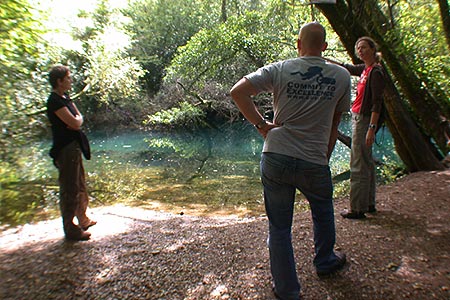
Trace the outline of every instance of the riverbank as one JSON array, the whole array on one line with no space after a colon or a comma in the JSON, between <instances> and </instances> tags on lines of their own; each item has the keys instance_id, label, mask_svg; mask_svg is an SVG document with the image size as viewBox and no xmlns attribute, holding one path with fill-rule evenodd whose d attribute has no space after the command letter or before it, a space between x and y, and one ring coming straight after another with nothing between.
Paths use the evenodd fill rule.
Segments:
<instances>
[{"instance_id":1,"label":"riverbank","mask_svg":"<svg viewBox=\"0 0 450 300\"><path fill-rule=\"evenodd\" d=\"M91 241L75 243L64 241L59 219L18 227L0 233L0 255L1 267L0 298L5 299L237 299L272 299L267 248L265 244L267 230L266 217L241 218L233 216L195 216L119 206L93 208L92 214L99 223L90 230L92 237ZM348 268L332 279L318 280L311 262L313 257L312 226L309 212L296 212L293 231L295 252L304 299L384 299L450 299L450 212L448 208L450 197L450 170L440 172L420 172L411 174L391 184L377 188L378 212L361 221L342 219L338 213L348 206L348 198L336 199L337 248L347 253L350 263Z\"/></svg>"}]
</instances>

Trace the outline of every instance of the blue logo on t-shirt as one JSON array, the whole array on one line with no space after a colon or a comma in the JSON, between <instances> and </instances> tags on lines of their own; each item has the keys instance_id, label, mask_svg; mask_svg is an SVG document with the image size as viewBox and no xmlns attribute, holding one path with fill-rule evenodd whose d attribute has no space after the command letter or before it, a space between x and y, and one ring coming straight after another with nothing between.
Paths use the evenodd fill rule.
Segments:
<instances>
[{"instance_id":1,"label":"blue logo on t-shirt","mask_svg":"<svg viewBox=\"0 0 450 300\"><path fill-rule=\"evenodd\" d=\"M299 71L291 73L291 75L295 75L300 74L302 78L302 80L307 80L312 78L317 77L316 79L317 83L322 84L335 84L336 80L333 78L329 77L325 77L321 74L323 69L321 67L313 66L307 69L309 70L305 73L303 73Z\"/></svg>"},{"instance_id":2,"label":"blue logo on t-shirt","mask_svg":"<svg viewBox=\"0 0 450 300\"><path fill-rule=\"evenodd\" d=\"M303 73L301 71L293 72L292 71L291 75L300 76L301 80L295 80L288 82L287 87L287 97L292 99L303 100L312 100L314 101L320 99L327 100L331 100L334 95L336 80L335 78L327 77L323 76L322 72L322 68L317 66L313 66L308 68L307 72ZM322 86L323 83L327 86Z\"/></svg>"}]
</instances>

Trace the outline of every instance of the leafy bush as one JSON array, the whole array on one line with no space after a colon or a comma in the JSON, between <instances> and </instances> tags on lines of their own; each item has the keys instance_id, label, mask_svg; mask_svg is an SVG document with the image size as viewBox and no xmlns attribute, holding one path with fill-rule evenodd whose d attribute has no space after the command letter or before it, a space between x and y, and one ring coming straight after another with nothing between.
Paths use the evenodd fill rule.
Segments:
<instances>
[{"instance_id":1,"label":"leafy bush","mask_svg":"<svg viewBox=\"0 0 450 300\"><path fill-rule=\"evenodd\" d=\"M202 110L195 106L187 102L184 101L179 103L179 106L157 112L149 117L144 123L146 125L158 126L162 127L181 128L197 128L206 126L205 119L205 114Z\"/></svg>"}]
</instances>

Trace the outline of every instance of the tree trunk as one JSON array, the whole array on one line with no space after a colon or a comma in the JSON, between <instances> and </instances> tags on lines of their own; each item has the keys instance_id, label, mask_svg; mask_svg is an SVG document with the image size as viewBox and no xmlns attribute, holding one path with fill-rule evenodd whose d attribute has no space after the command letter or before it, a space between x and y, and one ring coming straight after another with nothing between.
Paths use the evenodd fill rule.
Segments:
<instances>
[{"instance_id":1,"label":"tree trunk","mask_svg":"<svg viewBox=\"0 0 450 300\"><path fill-rule=\"evenodd\" d=\"M387 124L395 143L395 147L397 152L407 167L408 171L412 172L419 171L442 170L444 165L437 159L434 146L430 143L429 139L425 138L411 117L395 86L390 76L387 76L386 86L384 94L384 100L386 108L389 113L387 120Z\"/></svg>"},{"instance_id":2,"label":"tree trunk","mask_svg":"<svg viewBox=\"0 0 450 300\"><path fill-rule=\"evenodd\" d=\"M222 0L221 9L221 22L224 23L227 21L227 2L226 0Z\"/></svg>"},{"instance_id":3,"label":"tree trunk","mask_svg":"<svg viewBox=\"0 0 450 300\"><path fill-rule=\"evenodd\" d=\"M372 36L380 45L385 59L409 100L414 109L417 109L422 120L430 121L427 128L433 128L436 132L439 126L439 117L437 122L433 123L434 115L430 117L432 109L436 107L436 102L430 100L427 91L421 88L421 81L407 68L408 64L403 65L398 62L399 58L394 53L390 44L383 39L383 25L387 24L387 19L382 23L373 20L380 17L380 13L373 1L347 1L348 7L344 0L337 0L336 5L322 4L317 5L329 22L340 38L350 56L356 61L354 50L354 45L357 39L362 36ZM389 75L384 95L386 108L389 114L387 123L395 142L397 152L409 171L432 170L443 169L443 165L438 160L435 149L430 140L423 135L407 109ZM444 135L439 136L435 131L433 137L437 140L441 138L440 142L444 142ZM371 6L371 15L367 15L364 11L367 6ZM419 82L418 86L413 84Z\"/></svg>"},{"instance_id":4,"label":"tree trunk","mask_svg":"<svg viewBox=\"0 0 450 300\"><path fill-rule=\"evenodd\" d=\"M421 125L421 129L434 139L442 152L446 152L445 136L440 125L441 116L450 119L450 106L446 93L436 86L431 93L426 87L434 85L429 80L426 73L417 70L410 67L412 65L408 59L415 56L414 53L406 53L398 49L405 49L402 43L402 39L399 33L392 26L386 26L389 21L380 9L377 0L353 0L353 2L361 3L358 5L363 8L358 16L361 20L372 20L365 23L364 26L380 44L383 54L402 91L408 99L413 110L416 116L416 121ZM386 37L386 33L389 33L390 38ZM448 13L448 4L447 6L447 15Z\"/></svg>"},{"instance_id":5,"label":"tree trunk","mask_svg":"<svg viewBox=\"0 0 450 300\"><path fill-rule=\"evenodd\" d=\"M378 42L382 50L383 56L400 87L407 99L416 116L416 121L423 132L434 139L442 153L446 153L446 144L445 133L441 125L441 115L450 118L450 106L447 99L438 100L436 96L445 94L438 90L434 96L426 89L428 78L420 78L421 74L409 67L411 65L406 57L412 57L413 55L405 54L395 49L405 49L401 44L402 39L398 38L391 40L385 38L385 29L388 20L379 8L376 0L353 0L361 9L359 19L368 21L363 26L368 29L368 33ZM391 35L398 37L399 35L392 29ZM442 155L438 154L438 158L442 159Z\"/></svg>"},{"instance_id":6,"label":"tree trunk","mask_svg":"<svg viewBox=\"0 0 450 300\"><path fill-rule=\"evenodd\" d=\"M445 35L448 46L450 50L450 17L448 0L438 0L438 4L439 4L442 22Z\"/></svg>"}]
</instances>

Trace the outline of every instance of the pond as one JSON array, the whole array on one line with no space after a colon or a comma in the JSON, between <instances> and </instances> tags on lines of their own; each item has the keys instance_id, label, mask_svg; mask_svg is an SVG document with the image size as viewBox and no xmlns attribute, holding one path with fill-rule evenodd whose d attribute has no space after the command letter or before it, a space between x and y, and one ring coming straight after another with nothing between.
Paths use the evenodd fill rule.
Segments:
<instances>
[{"instance_id":1,"label":"pond","mask_svg":"<svg viewBox=\"0 0 450 300\"><path fill-rule=\"evenodd\" d=\"M230 124L223 124L216 128L211 128L198 132L185 131L176 133L167 133L147 131L103 132L98 131L88 133L91 145L92 159L84 162L91 201L90 207L120 203L140 207L173 211L180 213L207 214L233 213L239 215L259 215L264 213L262 202L262 190L259 178L259 163L263 139L247 121ZM46 140L29 149L32 153L25 158L21 175L21 183L5 197L4 204L0 218L2 224L20 223L58 216L58 197L57 172L47 154L52 141ZM332 175L339 179L335 184L335 197L348 192L348 175L350 152L349 148L338 141L330 163ZM386 166L399 166L401 162L397 155L388 128L378 134L378 138L383 143L374 146L374 157L384 164L377 167L377 172L380 178L384 176ZM344 117L339 130L348 135L351 131L349 115ZM299 205L304 206L305 202L300 201Z\"/></svg>"},{"instance_id":2,"label":"pond","mask_svg":"<svg viewBox=\"0 0 450 300\"><path fill-rule=\"evenodd\" d=\"M91 167L98 168L105 164L112 164L116 168L125 167L147 168L164 167L174 170L173 177L185 176L220 177L224 175L234 175L255 176L259 179L259 163L263 140L256 130L248 122L240 123L224 124L220 127L206 130L199 133L184 132L167 134L168 133L137 131L108 134L100 132L89 133L93 155ZM376 160L385 164L401 165L401 161L395 151L393 141L388 129L381 129L377 136L379 143L374 145L373 149ZM350 149L338 140L330 164L333 176L349 170ZM344 116L343 121L340 125L339 130L346 135L351 135L351 122L349 116Z\"/></svg>"}]
</instances>

